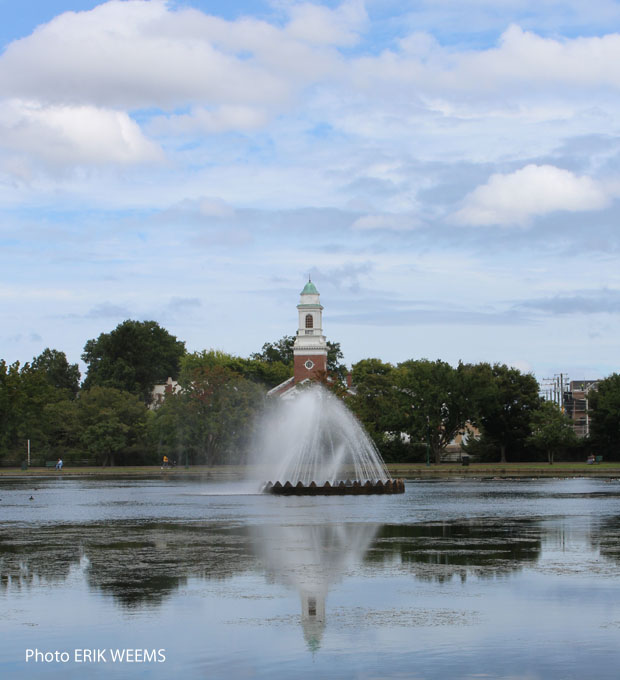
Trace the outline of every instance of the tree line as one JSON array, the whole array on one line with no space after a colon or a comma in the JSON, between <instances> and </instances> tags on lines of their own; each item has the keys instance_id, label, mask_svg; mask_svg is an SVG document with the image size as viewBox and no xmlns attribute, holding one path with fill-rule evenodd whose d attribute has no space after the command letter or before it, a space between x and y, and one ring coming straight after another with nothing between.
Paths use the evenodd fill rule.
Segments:
<instances>
[{"instance_id":1,"label":"tree line","mask_svg":"<svg viewBox=\"0 0 620 680\"><path fill-rule=\"evenodd\" d=\"M0 463L12 466L24 461L29 440L34 465L62 456L66 462L112 465L156 464L165 456L180 464L243 463L243 454L251 448L255 423L264 407L268 391L293 375L293 335L263 344L262 350L244 358L213 350L189 353L182 342L153 321L126 320L110 332L87 341L81 357L87 368L82 382L78 365L69 363L64 352L49 348L26 364L0 362ZM464 450L480 460L497 461L581 459L591 452L617 460L620 431L620 375L614 374L599 383L599 390L590 396L590 437L577 440L568 417L553 403L542 401L535 376L501 364L461 364L454 367L440 360L417 359L393 365L376 358L360 360L351 368L353 391L345 388L346 369L339 343L328 343L328 372L320 380L345 400L365 427L387 462L423 461L427 455L438 463L455 436L466 435ZM154 387L170 378L178 383L178 389L169 391L158 408L150 408Z\"/></svg>"}]
</instances>

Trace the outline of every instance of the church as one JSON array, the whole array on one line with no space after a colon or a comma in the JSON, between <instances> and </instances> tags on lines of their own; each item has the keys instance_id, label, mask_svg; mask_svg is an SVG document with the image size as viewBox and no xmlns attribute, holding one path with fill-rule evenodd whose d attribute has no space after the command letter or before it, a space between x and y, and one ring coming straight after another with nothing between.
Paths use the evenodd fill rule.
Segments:
<instances>
[{"instance_id":1,"label":"church","mask_svg":"<svg viewBox=\"0 0 620 680\"><path fill-rule=\"evenodd\" d=\"M327 344L322 327L322 314L323 308L320 303L320 295L313 282L309 280L301 292L298 307L298 327L293 348L294 358L294 373L292 377L269 391L268 396L286 399L294 397L296 385L306 382L323 378L327 371Z\"/></svg>"}]
</instances>

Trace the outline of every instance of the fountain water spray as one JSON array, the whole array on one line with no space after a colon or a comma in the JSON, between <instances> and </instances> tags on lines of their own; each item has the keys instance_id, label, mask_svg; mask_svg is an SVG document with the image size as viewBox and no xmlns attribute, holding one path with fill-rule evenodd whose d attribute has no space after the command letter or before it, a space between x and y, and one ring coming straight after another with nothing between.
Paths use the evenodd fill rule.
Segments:
<instances>
[{"instance_id":1,"label":"fountain water spray","mask_svg":"<svg viewBox=\"0 0 620 680\"><path fill-rule=\"evenodd\" d=\"M378 451L359 422L340 399L321 386L315 384L298 390L294 398L277 402L267 414L263 422L257 448L258 458L269 480L263 489L269 493L307 495L382 493L399 493L404 491L404 482L392 479Z\"/></svg>"}]
</instances>

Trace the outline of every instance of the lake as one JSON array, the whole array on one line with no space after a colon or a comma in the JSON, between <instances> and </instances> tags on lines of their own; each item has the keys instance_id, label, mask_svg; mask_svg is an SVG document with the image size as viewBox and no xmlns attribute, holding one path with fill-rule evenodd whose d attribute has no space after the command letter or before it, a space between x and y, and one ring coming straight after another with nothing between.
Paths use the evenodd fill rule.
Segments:
<instances>
[{"instance_id":1,"label":"lake","mask_svg":"<svg viewBox=\"0 0 620 680\"><path fill-rule=\"evenodd\" d=\"M411 481L401 496L339 497L278 497L244 493L243 485L174 480L74 479L0 480L0 678L180 678L217 680L313 678L502 679L618 679L620 664L620 482L590 479Z\"/></svg>"}]
</instances>

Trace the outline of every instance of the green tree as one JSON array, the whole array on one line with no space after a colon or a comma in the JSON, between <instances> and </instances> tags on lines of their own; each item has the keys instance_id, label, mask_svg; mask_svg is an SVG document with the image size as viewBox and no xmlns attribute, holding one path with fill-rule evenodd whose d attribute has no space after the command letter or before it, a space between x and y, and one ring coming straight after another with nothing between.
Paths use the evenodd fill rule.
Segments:
<instances>
[{"instance_id":1,"label":"green tree","mask_svg":"<svg viewBox=\"0 0 620 680\"><path fill-rule=\"evenodd\" d=\"M531 433L527 439L528 443L546 453L549 464L553 464L555 456L561 451L576 445L577 441L571 419L562 412L554 402L544 401L537 410L533 411L531 415Z\"/></svg>"},{"instance_id":2,"label":"green tree","mask_svg":"<svg viewBox=\"0 0 620 680\"><path fill-rule=\"evenodd\" d=\"M386 433L390 434L398 431L397 404L398 396L395 381L393 366L377 358L369 358L357 362L352 368L352 384L355 392L346 399L348 405L355 413L377 445L381 446L385 438Z\"/></svg>"},{"instance_id":3,"label":"green tree","mask_svg":"<svg viewBox=\"0 0 620 680\"><path fill-rule=\"evenodd\" d=\"M80 395L77 421L80 442L89 454L93 456L98 464L106 465L129 464L142 462L141 458L144 452L147 415L147 407L135 394L109 387L94 386L89 390L83 390Z\"/></svg>"},{"instance_id":4,"label":"green tree","mask_svg":"<svg viewBox=\"0 0 620 680\"><path fill-rule=\"evenodd\" d=\"M87 340L82 357L87 365L87 375L82 387L89 389L95 386L110 387L130 392L136 395L146 404L150 403L154 385L165 381L168 377L177 378L180 370L180 359L185 353L185 345L154 321L140 321L126 320L109 333L101 333L97 339Z\"/></svg>"},{"instance_id":5,"label":"green tree","mask_svg":"<svg viewBox=\"0 0 620 680\"><path fill-rule=\"evenodd\" d=\"M327 373L331 376L336 376L341 380L345 380L348 370L345 364L341 363L345 356L341 350L340 343L336 342L327 341Z\"/></svg>"},{"instance_id":6,"label":"green tree","mask_svg":"<svg viewBox=\"0 0 620 680\"><path fill-rule=\"evenodd\" d=\"M79 400L64 399L59 401L44 404L43 417L46 423L47 449L52 458L62 456L65 461L78 457L83 459L82 450L82 443L80 437L79 414Z\"/></svg>"},{"instance_id":7,"label":"green tree","mask_svg":"<svg viewBox=\"0 0 620 680\"><path fill-rule=\"evenodd\" d=\"M186 354L181 361L181 368L179 381L184 384L189 384L193 372L201 368L211 368L218 366L231 370L236 374L268 389L277 386L289 378L292 374L292 365L286 365L278 361L269 361L252 358L247 359L228 354L218 350L211 350Z\"/></svg>"},{"instance_id":8,"label":"green tree","mask_svg":"<svg viewBox=\"0 0 620 680\"><path fill-rule=\"evenodd\" d=\"M27 363L22 366L17 362L8 367L5 361L0 361L0 454L4 457L10 456L16 463L25 457L26 443L30 439L33 456L37 458L48 455L49 451L55 448L53 432L54 424L46 407L74 397L72 391L64 385L56 386L45 366Z\"/></svg>"},{"instance_id":9,"label":"green tree","mask_svg":"<svg viewBox=\"0 0 620 680\"><path fill-rule=\"evenodd\" d=\"M45 409L47 405L66 400L73 396L69 390L55 387L50 383L46 371L33 369L32 365L26 363L22 368L20 375L19 396L17 400L19 422L18 427L18 436L21 441L31 440L33 451L46 454L55 445L50 436L50 423L46 415Z\"/></svg>"},{"instance_id":10,"label":"green tree","mask_svg":"<svg viewBox=\"0 0 620 680\"><path fill-rule=\"evenodd\" d=\"M456 369L441 360L431 361L426 359L408 361L398 364L395 374L395 380L399 393L399 411L400 431L408 434L413 442L428 441L436 463L441 462L441 457L447 446L457 434L464 431L465 424L469 417L468 408L470 404L463 379L466 369L462 364Z\"/></svg>"},{"instance_id":11,"label":"green tree","mask_svg":"<svg viewBox=\"0 0 620 680\"><path fill-rule=\"evenodd\" d=\"M534 375L521 373L518 369L501 364L491 365L485 363L476 365L477 378L483 387L477 398L475 422L480 426L484 438L500 449L500 462L505 463L507 450L516 450L524 447L531 430L532 413L540 406L539 387Z\"/></svg>"},{"instance_id":12,"label":"green tree","mask_svg":"<svg viewBox=\"0 0 620 680\"><path fill-rule=\"evenodd\" d=\"M274 342L268 342L263 344L261 352L257 353L253 353L249 358L269 363L279 363L292 366L294 357L293 354L293 348L295 336L286 335Z\"/></svg>"},{"instance_id":13,"label":"green tree","mask_svg":"<svg viewBox=\"0 0 620 680\"><path fill-rule=\"evenodd\" d=\"M20 421L21 383L19 361L8 366L4 360L0 360L0 455L4 457L16 448L18 441L18 434Z\"/></svg>"},{"instance_id":14,"label":"green tree","mask_svg":"<svg viewBox=\"0 0 620 680\"><path fill-rule=\"evenodd\" d=\"M30 365L32 370L37 371L41 371L45 376L50 385L58 389L66 390L68 394L75 398L79 389L80 373L78 364L69 364L66 356L64 352L53 349L46 348L41 354L33 359Z\"/></svg>"},{"instance_id":15,"label":"green tree","mask_svg":"<svg viewBox=\"0 0 620 680\"><path fill-rule=\"evenodd\" d=\"M228 367L215 364L194 366L191 370L186 365L182 374L183 390L177 394L167 395L162 406L157 409L149 426L152 441L158 444L160 453L183 459L186 453L191 463L220 464L241 462L251 438L254 421L264 402L264 391L256 384L246 379Z\"/></svg>"},{"instance_id":16,"label":"green tree","mask_svg":"<svg viewBox=\"0 0 620 680\"><path fill-rule=\"evenodd\" d=\"M590 391L589 396L590 436L593 448L617 458L620 450L620 374L614 373L598 383L598 389Z\"/></svg>"}]
</instances>

